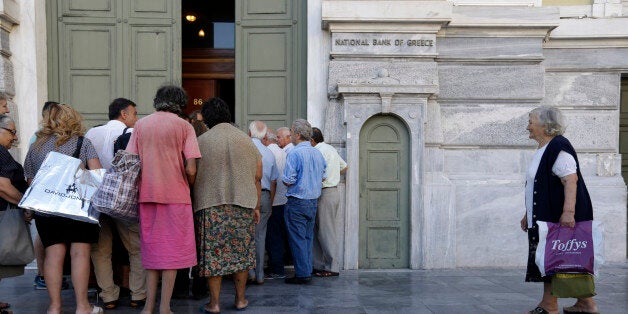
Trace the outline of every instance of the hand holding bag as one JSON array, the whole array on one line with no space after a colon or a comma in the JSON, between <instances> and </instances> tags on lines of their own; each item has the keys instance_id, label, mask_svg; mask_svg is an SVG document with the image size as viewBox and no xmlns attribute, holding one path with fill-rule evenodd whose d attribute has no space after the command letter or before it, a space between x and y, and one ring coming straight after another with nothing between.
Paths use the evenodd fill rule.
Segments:
<instances>
[{"instance_id":1,"label":"hand holding bag","mask_svg":"<svg viewBox=\"0 0 628 314\"><path fill-rule=\"evenodd\" d=\"M124 150L119 150L116 153L112 162L112 166L105 174L102 183L92 198L92 205L95 210L115 218L133 222L138 222L138 204L139 190L140 168L140 159L138 155L132 154Z\"/></svg>"},{"instance_id":2,"label":"hand holding bag","mask_svg":"<svg viewBox=\"0 0 628 314\"><path fill-rule=\"evenodd\" d=\"M15 266L26 265L35 259L33 245L29 228L24 219L23 209L14 207L9 204L5 212L0 212L0 265L7 266Z\"/></svg>"},{"instance_id":3,"label":"hand holding bag","mask_svg":"<svg viewBox=\"0 0 628 314\"><path fill-rule=\"evenodd\" d=\"M87 170L81 169L81 160L56 152L50 152L47 156L25 194L20 202L19 206L46 215L60 216L80 221L97 224L99 216L98 212L90 209L91 197L101 183L105 169Z\"/></svg>"}]
</instances>

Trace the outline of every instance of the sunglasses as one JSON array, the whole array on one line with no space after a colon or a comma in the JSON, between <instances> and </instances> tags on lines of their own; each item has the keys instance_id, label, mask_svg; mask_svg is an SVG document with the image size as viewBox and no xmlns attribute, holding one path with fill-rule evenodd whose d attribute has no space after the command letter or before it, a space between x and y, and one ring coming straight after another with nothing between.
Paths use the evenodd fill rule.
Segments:
<instances>
[{"instance_id":1,"label":"sunglasses","mask_svg":"<svg viewBox=\"0 0 628 314\"><path fill-rule=\"evenodd\" d=\"M10 132L11 134L15 136L17 133L17 131L15 130L2 127L0 127L1 128L5 130Z\"/></svg>"}]
</instances>

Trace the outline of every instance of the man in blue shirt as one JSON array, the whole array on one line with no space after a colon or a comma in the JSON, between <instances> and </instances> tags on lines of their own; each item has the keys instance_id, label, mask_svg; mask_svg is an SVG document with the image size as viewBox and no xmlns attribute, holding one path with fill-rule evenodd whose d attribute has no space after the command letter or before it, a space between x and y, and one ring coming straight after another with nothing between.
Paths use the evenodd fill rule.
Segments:
<instances>
[{"instance_id":1,"label":"man in blue shirt","mask_svg":"<svg viewBox=\"0 0 628 314\"><path fill-rule=\"evenodd\" d=\"M299 119L293 122L291 130L291 139L295 147L288 153L282 179L285 185L288 186L287 193L288 200L285 209L285 219L289 243L293 257L296 277L286 278L285 282L291 284L307 284L311 281L313 237L317 205L317 200L321 193L322 183L325 178L326 163L320 151L312 147L310 141L312 134L311 125L305 120Z\"/></svg>"},{"instance_id":2,"label":"man in blue shirt","mask_svg":"<svg viewBox=\"0 0 628 314\"><path fill-rule=\"evenodd\" d=\"M259 285L264 283L264 273L263 269L264 264L265 246L267 227L267 223L271 214L272 208L272 204L276 190L277 178L279 176L274 155L261 141L266 137L267 131L267 127L265 123L260 121L252 121L249 127L249 135L262 156L262 160L263 174L261 182L260 219L259 223L255 225L256 264L256 268L249 271L249 281Z\"/></svg>"}]
</instances>

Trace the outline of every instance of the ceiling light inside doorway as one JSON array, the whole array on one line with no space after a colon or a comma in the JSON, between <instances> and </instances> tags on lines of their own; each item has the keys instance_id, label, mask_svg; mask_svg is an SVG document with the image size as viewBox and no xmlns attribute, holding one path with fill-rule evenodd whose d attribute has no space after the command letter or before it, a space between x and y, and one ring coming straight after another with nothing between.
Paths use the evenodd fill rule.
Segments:
<instances>
[{"instance_id":1,"label":"ceiling light inside doorway","mask_svg":"<svg viewBox=\"0 0 628 314\"><path fill-rule=\"evenodd\" d=\"M201 37L205 37L205 33L203 29L201 29L200 31L199 29L198 36Z\"/></svg>"},{"instance_id":2,"label":"ceiling light inside doorway","mask_svg":"<svg viewBox=\"0 0 628 314\"><path fill-rule=\"evenodd\" d=\"M196 16L192 14L189 14L185 16L186 20L190 22L192 22L196 21L197 17Z\"/></svg>"}]
</instances>

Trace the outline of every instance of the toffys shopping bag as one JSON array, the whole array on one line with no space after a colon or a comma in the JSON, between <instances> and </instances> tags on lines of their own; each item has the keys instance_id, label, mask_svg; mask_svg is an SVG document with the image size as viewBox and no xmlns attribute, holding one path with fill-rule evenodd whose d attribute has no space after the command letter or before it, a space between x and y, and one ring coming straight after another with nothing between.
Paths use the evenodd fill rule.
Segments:
<instances>
[{"instance_id":1,"label":"toffys shopping bag","mask_svg":"<svg viewBox=\"0 0 628 314\"><path fill-rule=\"evenodd\" d=\"M56 152L49 152L27 191L20 202L19 207L29 209L45 215L59 216L85 222L97 224L100 213L90 208L91 197L100 185L105 171L104 169L84 170L81 166L81 160Z\"/></svg>"},{"instance_id":2,"label":"toffys shopping bag","mask_svg":"<svg viewBox=\"0 0 628 314\"><path fill-rule=\"evenodd\" d=\"M576 223L574 228L562 227L557 223L536 221L539 228L539 243L535 255L535 261L540 271L543 276L559 273L586 273L595 275L599 266L604 262L603 255L603 229L599 221L589 220Z\"/></svg>"}]
</instances>

